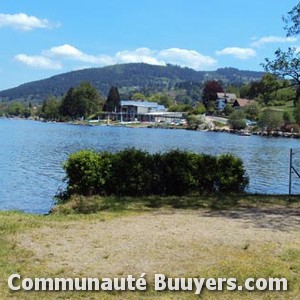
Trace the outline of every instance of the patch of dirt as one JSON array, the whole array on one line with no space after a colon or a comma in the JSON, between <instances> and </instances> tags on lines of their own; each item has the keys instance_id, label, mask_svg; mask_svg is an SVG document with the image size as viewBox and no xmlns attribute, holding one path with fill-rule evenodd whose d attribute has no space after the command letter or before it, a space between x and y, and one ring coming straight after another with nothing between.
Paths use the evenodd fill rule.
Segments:
<instances>
[{"instance_id":1,"label":"patch of dirt","mask_svg":"<svg viewBox=\"0 0 300 300\"><path fill-rule=\"evenodd\" d=\"M269 251L268 255L278 255L291 244L300 246L300 211L281 208L270 209L244 208L234 211L213 212L202 210L197 211L187 210L159 210L136 215L117 218L106 221L101 220L81 221L67 221L63 224L59 222L51 226L46 226L16 237L20 247L32 251L33 255L32 261L42 265L44 270L50 271L55 274L61 272L70 276L97 277L112 277L130 274L138 276L142 273L149 275L157 273L169 274L173 276L200 275L204 268L217 268L224 258L229 259L247 251L254 256L261 251Z\"/></svg>"}]
</instances>

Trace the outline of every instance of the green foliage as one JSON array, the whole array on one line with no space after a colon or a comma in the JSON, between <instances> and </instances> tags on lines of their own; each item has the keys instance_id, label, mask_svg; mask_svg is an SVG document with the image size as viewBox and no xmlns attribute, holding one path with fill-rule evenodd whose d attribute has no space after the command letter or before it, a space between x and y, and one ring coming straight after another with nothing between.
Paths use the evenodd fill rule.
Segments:
<instances>
[{"instance_id":1,"label":"green foliage","mask_svg":"<svg viewBox=\"0 0 300 300\"><path fill-rule=\"evenodd\" d=\"M287 125L288 125L294 122L294 118L291 112L289 111L285 111L283 114L283 120L286 126Z\"/></svg>"},{"instance_id":2,"label":"green foliage","mask_svg":"<svg viewBox=\"0 0 300 300\"><path fill-rule=\"evenodd\" d=\"M300 125L300 103L296 103L298 104L296 105L294 110L293 113L296 123Z\"/></svg>"},{"instance_id":3,"label":"green foliage","mask_svg":"<svg viewBox=\"0 0 300 300\"><path fill-rule=\"evenodd\" d=\"M103 193L106 187L107 182L111 173L112 155L106 152L99 153L89 150L81 150L81 151L71 154L68 159L64 166L67 175L68 183L67 196L72 194L91 195Z\"/></svg>"},{"instance_id":4,"label":"green foliage","mask_svg":"<svg viewBox=\"0 0 300 300\"><path fill-rule=\"evenodd\" d=\"M61 102L56 98L52 96L53 97L46 98L48 99L44 101L42 108L42 117L47 120L56 120L60 119L60 108Z\"/></svg>"},{"instance_id":5,"label":"green foliage","mask_svg":"<svg viewBox=\"0 0 300 300\"><path fill-rule=\"evenodd\" d=\"M147 195L151 193L151 180L152 176L150 172L146 170L151 170L152 160L151 155L146 152L140 150L132 149L125 149L112 156L111 165L110 176L110 180L107 184L107 193L110 194L132 196L136 196Z\"/></svg>"},{"instance_id":6,"label":"green foliage","mask_svg":"<svg viewBox=\"0 0 300 300\"><path fill-rule=\"evenodd\" d=\"M226 116L228 116L234 111L234 107L233 109L232 104L227 103L225 106L224 110L222 111L224 112Z\"/></svg>"},{"instance_id":7,"label":"green foliage","mask_svg":"<svg viewBox=\"0 0 300 300\"><path fill-rule=\"evenodd\" d=\"M25 105L23 103L19 102L13 102L8 106L7 110L7 114L11 116L23 116L25 111Z\"/></svg>"},{"instance_id":8,"label":"green foliage","mask_svg":"<svg viewBox=\"0 0 300 300\"><path fill-rule=\"evenodd\" d=\"M245 114L247 119L254 120L258 120L260 112L261 112L261 108L259 104L257 102L253 102L246 106L245 106L244 110L243 110Z\"/></svg>"},{"instance_id":9,"label":"green foliage","mask_svg":"<svg viewBox=\"0 0 300 300\"><path fill-rule=\"evenodd\" d=\"M201 193L206 192L211 193L215 192L216 188L217 173L216 173L218 165L218 158L215 156L204 154L200 155L194 155L193 160L193 177L195 178L197 190Z\"/></svg>"},{"instance_id":10,"label":"green foliage","mask_svg":"<svg viewBox=\"0 0 300 300\"><path fill-rule=\"evenodd\" d=\"M299 34L300 32L300 18L299 14L300 8L300 2L297 3L287 14L287 15L283 17L283 20L285 24L285 29L287 32L287 36L295 36Z\"/></svg>"},{"instance_id":11,"label":"green foliage","mask_svg":"<svg viewBox=\"0 0 300 300\"><path fill-rule=\"evenodd\" d=\"M177 105L173 105L169 107L168 111L173 112L188 112L192 110L192 106L187 104L175 104Z\"/></svg>"},{"instance_id":12,"label":"green foliage","mask_svg":"<svg viewBox=\"0 0 300 300\"><path fill-rule=\"evenodd\" d=\"M245 116L244 112L242 110L238 109L232 112L229 117L228 122L231 126L233 129L238 130L243 129L246 127Z\"/></svg>"},{"instance_id":13,"label":"green foliage","mask_svg":"<svg viewBox=\"0 0 300 300\"><path fill-rule=\"evenodd\" d=\"M151 102L151 101L156 102L161 105L163 105L167 108L174 104L174 101L172 97L165 93L157 93L159 94L154 94L147 98L147 100Z\"/></svg>"},{"instance_id":14,"label":"green foliage","mask_svg":"<svg viewBox=\"0 0 300 300\"><path fill-rule=\"evenodd\" d=\"M131 96L132 101L133 100L144 100L146 98L144 94L137 92L135 93Z\"/></svg>"},{"instance_id":15,"label":"green foliage","mask_svg":"<svg viewBox=\"0 0 300 300\"><path fill-rule=\"evenodd\" d=\"M177 84L185 82L193 82L193 85L189 84L183 87L184 92L191 98L193 102L201 99L202 82L206 80L220 79L230 83L236 82L241 83L260 79L263 73L252 71L244 71L231 68L226 70L222 69L215 71L198 71L188 68L184 68L168 64L167 66L150 65L143 63L131 63L129 64L122 64L97 68L93 68L65 73L46 79L27 83L12 89L5 90L0 92L0 97L5 101L10 101L14 99L34 100L41 104L50 95L57 97L65 95L70 88L78 85L83 81L88 81L103 95L107 95L112 84L118 86L120 92L125 90L125 94L128 98L134 91L139 91L148 97L152 94L173 92Z\"/></svg>"},{"instance_id":16,"label":"green foliage","mask_svg":"<svg viewBox=\"0 0 300 300\"><path fill-rule=\"evenodd\" d=\"M203 124L204 120L203 122L203 117L201 115L197 115L191 114L193 115L188 115L187 118L187 122L189 129L194 129L194 130L198 129L199 125Z\"/></svg>"},{"instance_id":17,"label":"green foliage","mask_svg":"<svg viewBox=\"0 0 300 300\"><path fill-rule=\"evenodd\" d=\"M230 192L239 192L243 191L248 184L248 179L245 175L245 173L241 159L236 157L230 154L224 154L219 157L217 163L217 169L216 167L217 172L216 181L217 189L221 192L227 193Z\"/></svg>"},{"instance_id":18,"label":"green foliage","mask_svg":"<svg viewBox=\"0 0 300 300\"><path fill-rule=\"evenodd\" d=\"M157 184L163 187L159 192L159 194L166 195L185 195L190 191L194 189L194 180L192 172L193 170L192 160L193 154L192 154L178 150L172 150L172 151L165 153L159 155L156 159L156 170L159 170L157 178L159 178L159 182L153 184Z\"/></svg>"},{"instance_id":19,"label":"green foliage","mask_svg":"<svg viewBox=\"0 0 300 300\"><path fill-rule=\"evenodd\" d=\"M64 117L68 117L74 119L83 117L85 118L92 114L97 112L100 110L101 98L98 92L91 84L87 82L83 82L78 86L74 88L70 88L67 93L65 97L63 98L62 103L60 107L60 112Z\"/></svg>"},{"instance_id":20,"label":"green foliage","mask_svg":"<svg viewBox=\"0 0 300 300\"><path fill-rule=\"evenodd\" d=\"M283 113L281 112L276 111L269 109L267 109L262 112L258 122L259 126L263 129L272 130L276 130L280 129L283 124Z\"/></svg>"},{"instance_id":21,"label":"green foliage","mask_svg":"<svg viewBox=\"0 0 300 300\"><path fill-rule=\"evenodd\" d=\"M192 113L193 114L197 115L202 114L204 114L206 111L206 109L203 103L201 103L203 102L199 103L193 108Z\"/></svg>"},{"instance_id":22,"label":"green foliage","mask_svg":"<svg viewBox=\"0 0 300 300\"><path fill-rule=\"evenodd\" d=\"M218 157L175 150L160 154L150 154L141 150L131 149L126 149L116 153L97 153L93 151L84 150L70 155L69 159L64 166L67 176L67 180L68 186L66 191L58 195L59 201L63 201L75 194L87 196L88 195L144 196L153 195L160 195L164 196L177 195L187 195L191 193L236 192L243 191L248 182L241 160L231 155L225 155Z\"/></svg>"},{"instance_id":23,"label":"green foliage","mask_svg":"<svg viewBox=\"0 0 300 300\"><path fill-rule=\"evenodd\" d=\"M299 100L299 96L300 76L300 54L297 48L293 47L293 48L289 47L287 51L284 51L278 48L275 52L275 59L271 60L267 58L265 59L266 63L262 64L266 71L271 73L281 78L286 78L291 79L291 83L296 89L296 93L294 93L294 102L297 102ZM287 99L290 100L292 99Z\"/></svg>"}]
</instances>

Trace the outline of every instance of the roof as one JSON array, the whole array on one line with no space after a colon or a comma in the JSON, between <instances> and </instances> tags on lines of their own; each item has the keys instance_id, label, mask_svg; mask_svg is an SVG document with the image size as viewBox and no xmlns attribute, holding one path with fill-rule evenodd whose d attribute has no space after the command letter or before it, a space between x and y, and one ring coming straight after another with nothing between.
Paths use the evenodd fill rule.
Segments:
<instances>
[{"instance_id":1,"label":"roof","mask_svg":"<svg viewBox=\"0 0 300 300\"><path fill-rule=\"evenodd\" d=\"M142 101L134 100L121 100L121 106L130 106L147 107L156 107L159 105L155 102Z\"/></svg>"},{"instance_id":2,"label":"roof","mask_svg":"<svg viewBox=\"0 0 300 300\"><path fill-rule=\"evenodd\" d=\"M220 99L226 99L230 102L234 102L237 98L235 94L233 93L229 93L223 92L221 93L217 93L217 98Z\"/></svg>"},{"instance_id":3,"label":"roof","mask_svg":"<svg viewBox=\"0 0 300 300\"><path fill-rule=\"evenodd\" d=\"M164 105L160 105L156 102L141 101L131 100L121 100L121 106L130 106L143 107L150 108L158 110L165 110L165 106Z\"/></svg>"},{"instance_id":4,"label":"roof","mask_svg":"<svg viewBox=\"0 0 300 300\"><path fill-rule=\"evenodd\" d=\"M253 103L253 100L245 99L237 99L234 104L234 106L244 107L250 104L251 103Z\"/></svg>"}]
</instances>

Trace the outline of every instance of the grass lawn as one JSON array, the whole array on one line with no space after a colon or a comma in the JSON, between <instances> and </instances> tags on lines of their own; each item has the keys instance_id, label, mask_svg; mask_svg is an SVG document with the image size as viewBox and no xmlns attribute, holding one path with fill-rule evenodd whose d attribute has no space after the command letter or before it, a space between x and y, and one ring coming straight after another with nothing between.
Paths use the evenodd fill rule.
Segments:
<instances>
[{"instance_id":1,"label":"grass lawn","mask_svg":"<svg viewBox=\"0 0 300 300\"><path fill-rule=\"evenodd\" d=\"M241 292L217 291L213 292L205 290L201 293L203 299L300 299L300 200L296 198L268 196L196 197L171 197L163 200L159 198L145 198L138 201L131 199L96 198L90 199L76 197L69 203L59 207L54 213L47 216L25 214L17 212L0 212L0 299L195 299L199 297L190 292L155 292L153 285L154 273L162 273L169 277L204 277L223 278L236 277L241 284L248 277L260 278L279 277L288 278L289 292ZM146 292L29 292L21 291L13 292L8 289L7 282L8 276L18 272L23 278L48 277L74 278L79 277L126 277L129 273L138 278L142 273L146 273L148 287Z\"/></svg>"}]
</instances>

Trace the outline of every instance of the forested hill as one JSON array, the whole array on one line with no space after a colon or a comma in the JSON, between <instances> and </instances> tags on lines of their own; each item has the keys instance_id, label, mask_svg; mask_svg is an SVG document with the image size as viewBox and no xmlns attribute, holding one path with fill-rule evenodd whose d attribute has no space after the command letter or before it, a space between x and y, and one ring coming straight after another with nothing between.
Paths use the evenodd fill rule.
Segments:
<instances>
[{"instance_id":1,"label":"forested hill","mask_svg":"<svg viewBox=\"0 0 300 300\"><path fill-rule=\"evenodd\" d=\"M21 100L26 100L36 102L41 102L50 95L59 96L63 96L69 88L77 85L84 81L88 81L98 89L105 98L111 86L114 85L118 86L121 94L126 95L133 91L139 91L146 94L150 92L170 91L175 88L178 83L189 82L198 82L202 83L208 80L222 80L225 85L232 84L239 84L259 80L262 76L264 72L247 71L243 71L233 68L225 68L214 71L196 71L192 69L172 65L162 66L151 65L143 63L130 63L110 66L99 68L93 68L69 72L51 77L46 79L23 84L17 87L6 90L0 92L0 98L2 101Z\"/></svg>"}]
</instances>

